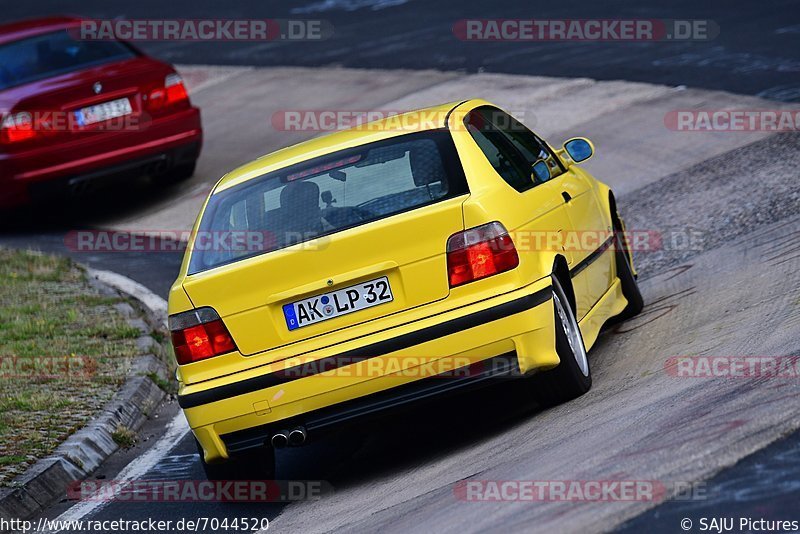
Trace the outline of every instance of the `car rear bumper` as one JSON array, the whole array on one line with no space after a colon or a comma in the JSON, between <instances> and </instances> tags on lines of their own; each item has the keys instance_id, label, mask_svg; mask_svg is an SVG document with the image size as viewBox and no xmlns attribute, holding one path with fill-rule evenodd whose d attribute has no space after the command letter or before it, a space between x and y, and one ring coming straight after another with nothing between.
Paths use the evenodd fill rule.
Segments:
<instances>
[{"instance_id":1,"label":"car rear bumper","mask_svg":"<svg viewBox=\"0 0 800 534\"><path fill-rule=\"evenodd\" d=\"M48 201L62 198L66 195L82 193L97 183L104 182L132 180L147 174L156 175L165 174L175 167L193 163L199 155L202 144L198 141L157 152L144 157L129 160L110 166L97 169L91 172L43 181L31 182L26 188L28 199L35 201Z\"/></svg>"},{"instance_id":2,"label":"car rear bumper","mask_svg":"<svg viewBox=\"0 0 800 534\"><path fill-rule=\"evenodd\" d=\"M294 418L230 433L220 436L229 455L235 455L243 451L264 446L277 431L301 427L314 437L342 426L384 416L391 412L463 392L493 385L505 380L518 378L522 375L516 354L512 352L490 358L432 376L306 413Z\"/></svg>"},{"instance_id":3,"label":"car rear bumper","mask_svg":"<svg viewBox=\"0 0 800 534\"><path fill-rule=\"evenodd\" d=\"M199 109L193 107L158 119L140 130L110 132L106 135L39 146L18 152L0 153L0 207L10 207L26 203L33 199L43 190L49 190L45 184L53 183L56 190L62 191L63 187L112 176L127 177L158 164L160 169L193 161L198 157L202 143L202 132Z\"/></svg>"},{"instance_id":4,"label":"car rear bumper","mask_svg":"<svg viewBox=\"0 0 800 534\"><path fill-rule=\"evenodd\" d=\"M306 427L310 436L350 420L464 388L487 384L501 376L520 376L556 366L559 362L554 346L553 309L549 282L547 278L522 289L415 322L413 331L380 331L373 340L366 339L356 347L335 347L268 365L263 368L215 380L212 388L204 383L181 386L178 398L193 431L204 449L206 462L217 461L246 448L263 445L277 431L293 425Z\"/></svg>"}]
</instances>

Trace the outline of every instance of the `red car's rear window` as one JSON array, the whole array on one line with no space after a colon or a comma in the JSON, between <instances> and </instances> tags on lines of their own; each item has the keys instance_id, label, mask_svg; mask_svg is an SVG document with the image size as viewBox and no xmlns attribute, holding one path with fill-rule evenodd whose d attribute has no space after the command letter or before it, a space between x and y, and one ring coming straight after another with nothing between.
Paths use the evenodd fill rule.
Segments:
<instances>
[{"instance_id":1,"label":"red car's rear window","mask_svg":"<svg viewBox=\"0 0 800 534\"><path fill-rule=\"evenodd\" d=\"M110 40L78 40L66 30L60 30L0 45L0 90L104 63L135 57L136 53L128 46L121 42Z\"/></svg>"}]
</instances>

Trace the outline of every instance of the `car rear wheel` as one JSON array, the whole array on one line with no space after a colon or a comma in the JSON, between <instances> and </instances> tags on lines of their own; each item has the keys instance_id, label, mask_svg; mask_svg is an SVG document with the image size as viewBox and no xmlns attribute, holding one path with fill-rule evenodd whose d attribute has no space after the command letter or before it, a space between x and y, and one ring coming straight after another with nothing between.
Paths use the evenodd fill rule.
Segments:
<instances>
[{"instance_id":1,"label":"car rear wheel","mask_svg":"<svg viewBox=\"0 0 800 534\"><path fill-rule=\"evenodd\" d=\"M630 254L622 233L621 226L615 216L614 221L615 243L615 260L617 275L621 283L622 292L628 302L624 310L614 318L614 322L624 321L639 314L642 310L644 306L643 298L639 289L637 281L632 272Z\"/></svg>"},{"instance_id":2,"label":"car rear wheel","mask_svg":"<svg viewBox=\"0 0 800 534\"><path fill-rule=\"evenodd\" d=\"M556 350L561 361L555 369L536 375L534 382L537 399L542 405L551 406L573 399L586 393L591 387L592 382L591 373L586 350L574 311L569 302L558 278L554 276L552 280L552 295L554 307L554 315Z\"/></svg>"},{"instance_id":3,"label":"car rear wheel","mask_svg":"<svg viewBox=\"0 0 800 534\"><path fill-rule=\"evenodd\" d=\"M208 480L274 480L276 468L274 448L264 447L243 452L229 458L226 462L217 464L207 464L204 459L203 449L196 440L197 447L200 456L199 460Z\"/></svg>"},{"instance_id":4,"label":"car rear wheel","mask_svg":"<svg viewBox=\"0 0 800 534\"><path fill-rule=\"evenodd\" d=\"M176 166L163 173L162 181L166 183L178 183L187 180L193 176L196 168L196 161Z\"/></svg>"}]
</instances>

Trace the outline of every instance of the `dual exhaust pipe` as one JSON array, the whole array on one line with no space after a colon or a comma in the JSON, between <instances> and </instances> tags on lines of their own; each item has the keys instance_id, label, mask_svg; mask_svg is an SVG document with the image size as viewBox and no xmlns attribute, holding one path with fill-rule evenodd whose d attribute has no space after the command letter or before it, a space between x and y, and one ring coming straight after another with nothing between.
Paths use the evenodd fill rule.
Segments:
<instances>
[{"instance_id":1,"label":"dual exhaust pipe","mask_svg":"<svg viewBox=\"0 0 800 534\"><path fill-rule=\"evenodd\" d=\"M307 431L302 427L297 427L290 431L286 430L281 430L272 436L271 441L272 446L276 449L283 448L287 446L298 446L303 444L307 438Z\"/></svg>"}]
</instances>

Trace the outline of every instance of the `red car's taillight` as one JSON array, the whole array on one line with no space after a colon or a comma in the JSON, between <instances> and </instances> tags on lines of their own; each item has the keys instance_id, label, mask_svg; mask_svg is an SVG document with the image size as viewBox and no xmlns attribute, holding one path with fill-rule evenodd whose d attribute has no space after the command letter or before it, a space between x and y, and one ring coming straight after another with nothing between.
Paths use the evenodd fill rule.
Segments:
<instances>
[{"instance_id":1,"label":"red car's taillight","mask_svg":"<svg viewBox=\"0 0 800 534\"><path fill-rule=\"evenodd\" d=\"M9 144L27 140L35 137L37 133L31 114L26 112L22 112L8 115L2 121L2 125L0 125L0 142Z\"/></svg>"},{"instance_id":2,"label":"red car's taillight","mask_svg":"<svg viewBox=\"0 0 800 534\"><path fill-rule=\"evenodd\" d=\"M449 237L447 244L447 263L450 288L507 271L511 270L517 267L519 263L519 257L513 242L503 225L497 221L461 232Z\"/></svg>"},{"instance_id":3,"label":"red car's taillight","mask_svg":"<svg viewBox=\"0 0 800 534\"><path fill-rule=\"evenodd\" d=\"M159 111L188 100L188 94L182 79L179 75L174 73L169 75L165 78L164 86L156 88L150 91L147 96L146 103L147 108L151 111Z\"/></svg>"},{"instance_id":4,"label":"red car's taillight","mask_svg":"<svg viewBox=\"0 0 800 534\"><path fill-rule=\"evenodd\" d=\"M169 325L172 341L179 366L237 350L236 346L226 327L215 310L209 307L205 307L187 312L176 314L169 317Z\"/></svg>"}]
</instances>

